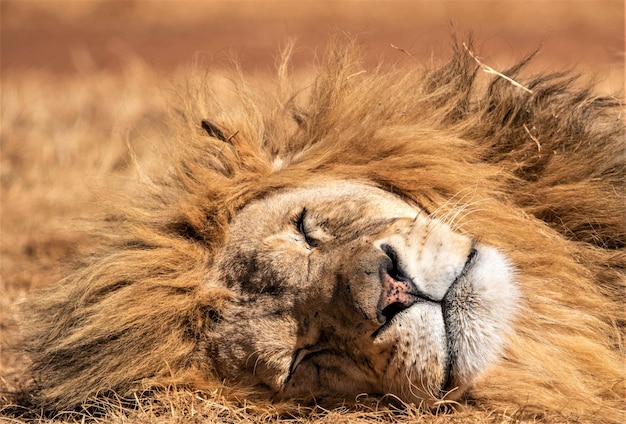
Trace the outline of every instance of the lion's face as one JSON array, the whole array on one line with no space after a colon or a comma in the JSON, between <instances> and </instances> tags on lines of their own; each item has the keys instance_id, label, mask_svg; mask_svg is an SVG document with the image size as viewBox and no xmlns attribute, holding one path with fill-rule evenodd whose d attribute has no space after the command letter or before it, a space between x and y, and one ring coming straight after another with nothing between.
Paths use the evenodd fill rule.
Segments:
<instances>
[{"instance_id":1,"label":"lion's face","mask_svg":"<svg viewBox=\"0 0 626 424\"><path fill-rule=\"evenodd\" d=\"M313 395L334 395L353 396L363 393L392 393L407 401L433 400L445 396L453 397L497 357L517 301L517 292L510 265L498 251L452 231L450 227L416 207L385 191L362 183L336 181L316 184L278 193L251 203L241 210L232 223L229 240L218 258L212 278L217 279L235 293L236 301L216 323L210 356L215 358L214 367L223 378L266 385L279 397L299 397Z\"/></svg>"}]
</instances>

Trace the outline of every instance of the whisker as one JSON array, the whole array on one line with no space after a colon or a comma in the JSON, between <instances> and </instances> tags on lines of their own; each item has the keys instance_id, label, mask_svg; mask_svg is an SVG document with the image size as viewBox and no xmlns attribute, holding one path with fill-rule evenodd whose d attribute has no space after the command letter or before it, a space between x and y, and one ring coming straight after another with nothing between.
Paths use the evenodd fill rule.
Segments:
<instances>
[{"instance_id":1,"label":"whisker","mask_svg":"<svg viewBox=\"0 0 626 424\"><path fill-rule=\"evenodd\" d=\"M482 201L477 201L470 205L465 206L457 211L448 224L453 231L457 232L461 225L466 221L467 217L475 213L487 211L487 209L474 208L476 206L487 203L487 199Z\"/></svg>"},{"instance_id":2,"label":"whisker","mask_svg":"<svg viewBox=\"0 0 626 424\"><path fill-rule=\"evenodd\" d=\"M455 232L462 232L462 229L468 224L474 224L483 222L487 221L487 218L480 218L476 219L472 219L470 223L470 221L466 221L461 223L457 225L454 229ZM483 210L477 210L474 212L485 211Z\"/></svg>"},{"instance_id":3,"label":"whisker","mask_svg":"<svg viewBox=\"0 0 626 424\"><path fill-rule=\"evenodd\" d=\"M462 205L462 206L448 212L442 220L444 222L451 227L453 227L456 220L461 213L469 208L474 208L474 207L488 202L488 199L482 199L466 203Z\"/></svg>"},{"instance_id":4,"label":"whisker","mask_svg":"<svg viewBox=\"0 0 626 424\"><path fill-rule=\"evenodd\" d=\"M472 187L467 187L460 190L452 196L445 202L435 210L429 214L429 217L433 219L442 219L437 215L445 208L449 208L451 210L456 209L457 205L464 201L467 196L476 194L477 187L476 185ZM466 193L461 196L461 194L473 189L473 192ZM451 201L455 201L454 205L450 206L449 205L453 202Z\"/></svg>"}]
</instances>

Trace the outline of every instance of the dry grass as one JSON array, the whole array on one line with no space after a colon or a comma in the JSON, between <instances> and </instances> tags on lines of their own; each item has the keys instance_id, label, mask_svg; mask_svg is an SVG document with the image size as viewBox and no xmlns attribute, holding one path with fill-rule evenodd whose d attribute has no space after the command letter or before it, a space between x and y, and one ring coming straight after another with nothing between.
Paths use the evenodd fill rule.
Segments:
<instances>
[{"instance_id":1,"label":"dry grass","mask_svg":"<svg viewBox=\"0 0 626 424\"><path fill-rule=\"evenodd\" d=\"M508 424L537 422L517 419L516 414L498 414L466 409L459 409L454 412L425 412L412 405L391 406L382 404L379 399L361 398L359 405L341 406L331 409L320 407L302 407L290 405L284 408L279 405L260 405L243 401L237 402L227 399L217 390L211 393L180 390L171 388L158 393L151 392L141 399L135 399L132 407L123 400L111 401L97 414L90 412L60 412L52 417L44 416L36 411L5 406L0 422L22 423L33 422L44 424L81 423L109 424L114 423L162 423L166 424L185 423L267 423L271 422L311 424L368 424L381 423L454 424L495 423ZM567 419L560 418L550 421L556 423L569 423Z\"/></svg>"}]
</instances>

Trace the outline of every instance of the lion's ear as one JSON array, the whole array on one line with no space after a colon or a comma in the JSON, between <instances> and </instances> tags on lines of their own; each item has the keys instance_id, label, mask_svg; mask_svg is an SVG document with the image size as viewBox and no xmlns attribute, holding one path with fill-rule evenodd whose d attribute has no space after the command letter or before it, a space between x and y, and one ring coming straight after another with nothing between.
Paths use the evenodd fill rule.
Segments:
<instances>
[{"instance_id":1,"label":"lion's ear","mask_svg":"<svg viewBox=\"0 0 626 424\"><path fill-rule=\"evenodd\" d=\"M201 127L206 131L209 136L213 137L225 142L229 142L227 138L220 128L213 123L207 120L202 120L201 123Z\"/></svg>"}]
</instances>

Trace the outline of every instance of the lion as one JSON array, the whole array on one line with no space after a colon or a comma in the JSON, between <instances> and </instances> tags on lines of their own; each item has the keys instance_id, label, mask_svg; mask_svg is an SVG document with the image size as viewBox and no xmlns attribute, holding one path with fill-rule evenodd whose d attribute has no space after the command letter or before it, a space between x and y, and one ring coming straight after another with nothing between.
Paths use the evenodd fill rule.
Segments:
<instances>
[{"instance_id":1,"label":"lion","mask_svg":"<svg viewBox=\"0 0 626 424\"><path fill-rule=\"evenodd\" d=\"M93 229L98 248L61 282L31 297L24 305L25 350L31 358L29 400L50 412L74 409L114 395L127 398L146 389L173 386L207 390L224 384L273 402L342 402L366 394L433 408L447 401L489 411L508 411L537 420L564 417L571 421L620 422L624 419L623 304L625 260L623 106L617 98L597 96L567 74L527 76L523 71L530 58L482 84L476 56L454 42L452 59L444 65L363 67L361 50L352 43L330 47L311 86L297 87L288 74L290 46L283 55L275 86L268 90L252 87L236 76L232 91L236 102L219 103L217 92L201 78L191 78L169 123L176 133L157 169L112 203Z\"/></svg>"}]
</instances>

